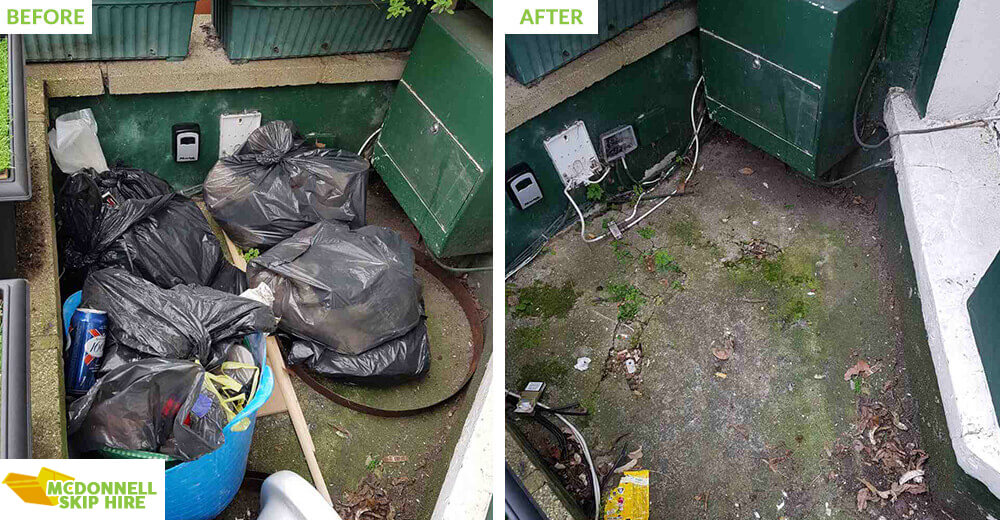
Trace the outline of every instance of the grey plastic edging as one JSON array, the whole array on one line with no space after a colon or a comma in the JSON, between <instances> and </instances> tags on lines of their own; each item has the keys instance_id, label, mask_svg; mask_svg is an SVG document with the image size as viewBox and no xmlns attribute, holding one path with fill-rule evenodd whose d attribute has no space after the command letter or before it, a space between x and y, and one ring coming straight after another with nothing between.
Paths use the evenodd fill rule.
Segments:
<instances>
[{"instance_id":1,"label":"grey plastic edging","mask_svg":"<svg viewBox=\"0 0 1000 520\"><path fill-rule=\"evenodd\" d=\"M29 311L28 281L21 279L0 280L0 293L3 299L3 322L0 328L3 344L0 359L2 375L0 381L0 459L26 459L31 457L30 388Z\"/></svg>"},{"instance_id":2,"label":"grey plastic edging","mask_svg":"<svg viewBox=\"0 0 1000 520\"><path fill-rule=\"evenodd\" d=\"M8 72L10 107L10 119L12 171L8 179L0 182L0 202L17 201L23 201L31 198L31 177L28 165L26 88L24 70L23 40L21 35L8 35Z\"/></svg>"}]
</instances>

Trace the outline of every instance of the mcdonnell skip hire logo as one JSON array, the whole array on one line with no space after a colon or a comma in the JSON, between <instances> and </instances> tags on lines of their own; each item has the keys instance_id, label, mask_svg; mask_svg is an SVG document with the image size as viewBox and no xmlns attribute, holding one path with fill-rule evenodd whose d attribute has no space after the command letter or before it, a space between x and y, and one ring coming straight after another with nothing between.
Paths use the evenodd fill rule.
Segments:
<instances>
[{"instance_id":1,"label":"mcdonnell skip hire logo","mask_svg":"<svg viewBox=\"0 0 1000 520\"><path fill-rule=\"evenodd\" d=\"M70 509L140 510L146 509L146 496L159 494L151 482L123 481L78 481L73 477L43 467L37 476L9 473L2 482L17 494L24 503Z\"/></svg>"}]
</instances>

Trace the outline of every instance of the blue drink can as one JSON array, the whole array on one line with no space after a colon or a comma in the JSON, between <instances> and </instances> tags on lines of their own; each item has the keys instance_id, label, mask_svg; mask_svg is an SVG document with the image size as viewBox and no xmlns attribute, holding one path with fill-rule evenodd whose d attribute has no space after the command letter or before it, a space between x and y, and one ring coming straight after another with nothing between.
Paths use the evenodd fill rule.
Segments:
<instances>
[{"instance_id":1,"label":"blue drink can","mask_svg":"<svg viewBox=\"0 0 1000 520\"><path fill-rule=\"evenodd\" d=\"M96 380L95 374L100 366L104 351L107 322L107 312L97 310L80 308L75 311L70 322L69 335L65 357L65 383L68 394L77 395L85 394L94 384Z\"/></svg>"}]
</instances>

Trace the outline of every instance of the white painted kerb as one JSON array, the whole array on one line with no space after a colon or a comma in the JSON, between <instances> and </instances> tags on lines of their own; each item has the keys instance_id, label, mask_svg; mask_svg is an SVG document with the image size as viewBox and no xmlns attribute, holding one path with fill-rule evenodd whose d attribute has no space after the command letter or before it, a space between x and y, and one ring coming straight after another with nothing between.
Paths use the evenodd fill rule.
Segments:
<instances>
[{"instance_id":1,"label":"white painted kerb","mask_svg":"<svg viewBox=\"0 0 1000 520\"><path fill-rule=\"evenodd\" d=\"M959 465L969 474L986 484L993 494L1000 497L1000 432L982 364L975 342L966 305L969 296L1000 248L1000 157L994 135L984 127L979 126L929 134L900 136L891 141L907 235L911 250L928 339L952 443ZM941 122L921 121L909 97L898 91L890 93L885 106L885 119L889 131L935 126Z\"/></svg>"}]
</instances>

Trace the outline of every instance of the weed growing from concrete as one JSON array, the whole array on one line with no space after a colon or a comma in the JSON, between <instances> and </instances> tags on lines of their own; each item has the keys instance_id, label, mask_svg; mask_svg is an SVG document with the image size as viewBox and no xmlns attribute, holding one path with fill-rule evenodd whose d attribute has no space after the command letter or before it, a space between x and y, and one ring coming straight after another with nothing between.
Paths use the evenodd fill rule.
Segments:
<instances>
[{"instance_id":1,"label":"weed growing from concrete","mask_svg":"<svg viewBox=\"0 0 1000 520\"><path fill-rule=\"evenodd\" d=\"M618 320L624 322L631 322L636 318L643 305L647 304L647 300L637 287L632 284L608 284L607 289L612 301L618 302Z\"/></svg>"}]
</instances>

